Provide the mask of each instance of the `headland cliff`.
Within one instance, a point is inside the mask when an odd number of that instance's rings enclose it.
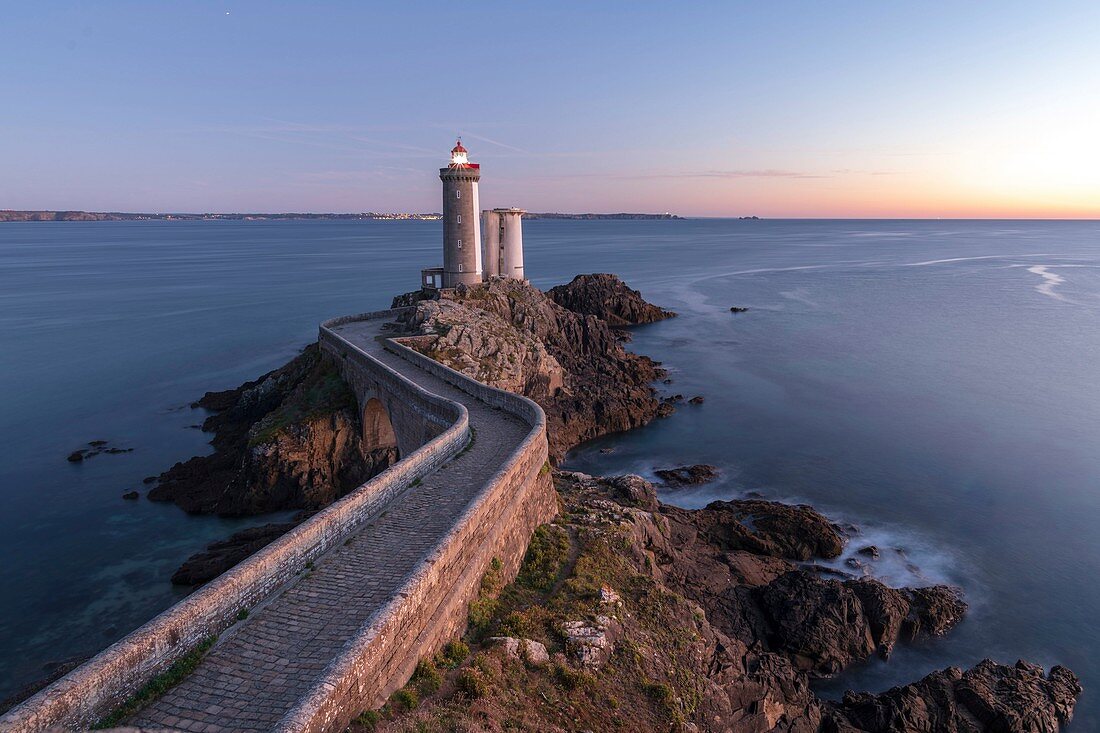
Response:
[[[810,684],[912,641],[950,633],[968,610],[963,589],[948,587],[893,588],[867,575],[844,577],[814,564],[837,556],[848,539],[845,530],[811,507],[744,496],[690,511],[659,502],[654,486],[636,476],[601,478],[554,469],[554,480],[562,510],[556,520],[537,529],[517,579],[507,585],[490,569],[470,610],[468,630],[433,659],[423,660],[411,680],[380,709],[363,711],[353,730],[459,730],[934,731],[1054,731],[1069,722],[1081,685],[1070,670],[984,660],[967,670],[948,668],[880,694],[850,693],[838,702],[816,697]],[[673,411],[653,385],[666,376],[657,362],[625,350],[626,328],[672,317],[611,275],[589,275],[544,293],[524,282],[499,280],[434,296],[418,291],[394,299],[405,309],[393,333],[407,345],[482,382],[529,396],[546,411],[551,454],[558,462],[573,445],[603,434],[635,428]],[[149,498],[175,502],[188,511],[243,515],[290,508],[307,512],[329,504],[397,457],[363,441],[361,424],[338,375],[312,347],[286,366],[231,391],[208,394],[196,404],[215,412],[203,426],[214,433],[214,454],[177,465],[157,478]],[[192,583],[207,580],[294,524],[250,530],[192,559],[175,580]],[[712,475],[705,467],[686,467],[669,480],[705,481]]]

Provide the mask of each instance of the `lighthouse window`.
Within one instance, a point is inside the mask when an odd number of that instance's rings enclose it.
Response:
[[[459,213],[459,215],[457,215],[457,223],[461,224],[462,222],[462,217]]]
[[[458,240],[457,241],[457,248],[460,249],[462,248],[462,240],[460,239]]]
[[[456,188],[456,198],[461,198],[461,190],[457,190]]]
[[[458,272],[463,272],[463,265],[464,264],[460,263],[458,265]]]

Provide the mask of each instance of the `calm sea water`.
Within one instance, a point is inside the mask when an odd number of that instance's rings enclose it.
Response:
[[[1100,223],[1051,222],[701,221],[525,223],[528,274],[540,288],[563,282],[579,272],[615,271],[653,301],[681,312],[680,318],[638,329],[632,348],[663,361],[676,381],[667,390],[707,399],[645,429],[593,442],[572,453],[568,466],[596,474],[706,461],[722,468],[722,481],[662,498],[690,507],[753,490],[774,498],[802,500],[863,529],[851,549],[873,542],[885,551],[874,572],[896,583],[953,582],[964,587],[973,610],[948,638],[901,648],[888,663],[871,662],[820,689],[831,696],[846,687],[880,690],[949,664],[968,666],[984,657],[1068,664],[1087,686],[1073,730],[1100,730],[1100,584],[1100,328]],[[120,495],[174,462],[208,450],[190,402],[206,390],[228,388],[282,363],[313,337],[325,317],[388,306],[391,295],[416,286],[419,267],[438,263],[439,225],[432,222],[127,222],[0,225],[0,558],[5,575],[0,601],[0,697],[41,674],[46,663],[105,647],[180,597],[167,581],[177,564],[211,540],[266,517],[246,521],[187,516],[172,506],[122,500]],[[95,438],[135,451],[68,464],[64,456]]]

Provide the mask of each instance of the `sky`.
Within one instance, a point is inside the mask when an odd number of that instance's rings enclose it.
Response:
[[[0,24],[0,209],[178,212],[427,212],[441,209],[438,174],[458,134],[482,168],[481,201],[488,206],[518,206],[535,211],[668,211],[687,216],[1100,218],[1100,2],[1067,2],[764,2],[345,2],[7,2]]]

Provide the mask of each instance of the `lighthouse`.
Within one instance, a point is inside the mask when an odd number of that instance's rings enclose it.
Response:
[[[448,166],[440,169],[443,192],[443,263],[442,284],[443,288],[453,288],[461,284],[474,285],[482,282],[482,252],[478,187],[480,168],[478,164],[468,161],[468,152],[459,139],[451,152],[451,160]]]
[[[469,153],[459,140],[451,151],[450,163],[439,171],[443,196],[443,266],[421,269],[421,290],[438,296],[440,289],[452,289],[460,285],[473,286],[494,278],[524,279],[522,221],[525,211],[518,208],[502,208],[480,211],[479,204],[480,165],[469,161]]]

